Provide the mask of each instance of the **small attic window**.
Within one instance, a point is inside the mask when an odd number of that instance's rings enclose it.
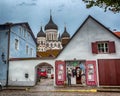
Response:
[[[110,53],[115,53],[116,52],[115,47],[115,42],[113,41],[96,41],[98,42],[93,42],[91,43],[92,49],[92,53],[95,54],[100,54],[105,53],[103,54],[107,53],[105,54]]]

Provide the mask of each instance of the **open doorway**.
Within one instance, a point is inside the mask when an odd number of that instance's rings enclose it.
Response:
[[[87,69],[85,68],[85,60],[69,60],[69,61],[66,61],[66,74],[68,74],[68,71],[71,73],[71,85],[86,85],[86,75],[85,75],[85,70]],[[67,78],[67,81],[68,81],[68,78]],[[66,75],[67,76],[67,75]]]

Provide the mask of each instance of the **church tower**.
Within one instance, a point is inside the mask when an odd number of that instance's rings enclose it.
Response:
[[[38,50],[36,51],[40,52],[44,52],[50,50],[61,50],[63,48],[61,43],[60,36],[60,34],[58,37],[58,27],[53,21],[52,15],[50,13],[50,18],[47,24],[46,24],[44,28],[45,32],[44,33],[41,26],[40,32],[38,32],[37,37],[38,49],[37,47]]]
[[[65,47],[65,46],[68,42],[70,39],[70,35],[67,31],[66,26],[64,28],[64,32],[62,33],[61,38],[62,46]]]
[[[58,42],[58,27],[53,21],[51,13],[50,15],[50,19],[48,23],[48,25],[47,23],[45,27],[46,39],[46,49],[49,50],[61,50],[62,49],[62,45]]]
[[[46,34],[43,32],[42,27],[41,25],[41,28],[37,35],[37,51],[46,51]]]

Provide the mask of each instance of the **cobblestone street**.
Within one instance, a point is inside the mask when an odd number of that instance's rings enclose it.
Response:
[[[8,90],[4,90],[0,92],[0,96],[120,96],[120,93],[116,93],[114,92],[115,93],[109,92],[73,92],[69,91],[63,92],[57,90],[73,90],[86,89],[90,89],[90,87],[85,88],[81,87],[67,87],[63,88],[65,87],[58,88],[57,86],[57,88],[53,86],[53,79],[42,79],[40,83],[39,83],[34,87],[31,88],[27,90],[20,90],[16,89],[18,90],[13,89],[11,90],[12,89]],[[53,91],[54,90],[56,91]]]
[[[100,92],[99,94],[99,92],[95,93],[90,93],[86,92],[88,93],[74,92],[37,92],[33,93],[35,92],[20,91],[2,91],[1,93],[0,91],[0,96],[120,96],[120,93],[104,93]]]

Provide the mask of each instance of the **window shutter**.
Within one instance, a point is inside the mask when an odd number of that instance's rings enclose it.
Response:
[[[92,52],[93,54],[97,54],[98,53],[97,46],[97,42],[93,42],[91,43],[92,47]]]
[[[109,44],[109,53],[115,53],[116,52],[115,47],[115,42],[114,41],[110,41]]]

